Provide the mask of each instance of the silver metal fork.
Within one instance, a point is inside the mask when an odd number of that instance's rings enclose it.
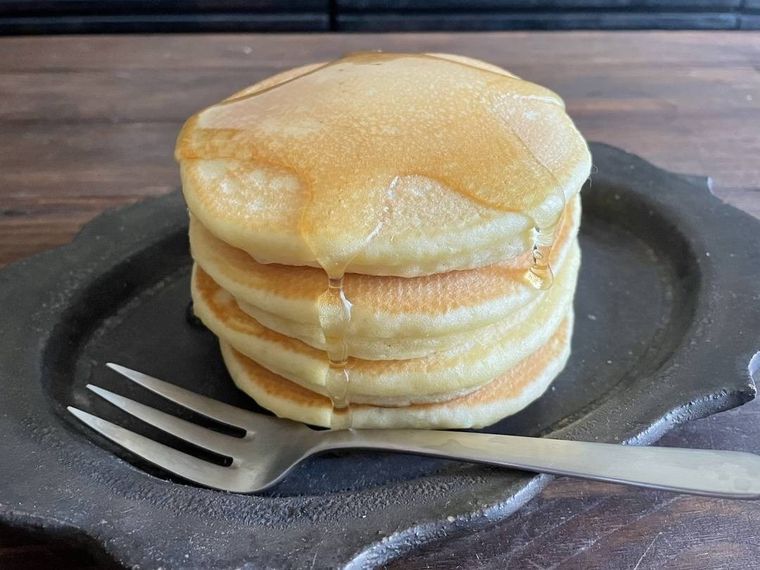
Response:
[[[722,497],[747,499],[760,498],[760,456],[742,452],[672,448],[637,447],[609,444],[463,432],[415,430],[352,430],[316,431],[296,422],[246,411],[200,395],[120,365],[108,364],[110,368],[136,383],[171,401],[210,418],[245,431],[243,438],[228,435],[197,425],[93,385],[86,386],[104,399],[141,420],[170,434],[232,460],[227,467],[208,462],[149,439],[74,407],[68,407],[69,411],[87,425],[114,442],[162,469],[205,486],[232,492],[253,493],[275,485],[298,463],[313,455],[331,450],[372,449],[440,457],[450,459],[680,492]]]

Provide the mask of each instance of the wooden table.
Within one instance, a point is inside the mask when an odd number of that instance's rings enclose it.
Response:
[[[80,226],[102,210],[173,190],[180,183],[172,152],[179,125],[194,111],[281,69],[351,51],[371,49],[455,52],[489,60],[559,92],[586,138],[619,146],[673,171],[711,176],[718,196],[760,218],[760,33],[633,32],[573,32],[403,35],[258,35],[0,38],[0,265],[70,241]],[[559,479],[516,515],[488,529],[431,546],[392,566],[396,568],[636,568],[751,568],[760,565],[760,504],[681,496],[604,484]],[[663,440],[663,444],[760,451],[760,402],[678,428]],[[96,566],[82,551],[14,530],[0,528],[0,568]]]

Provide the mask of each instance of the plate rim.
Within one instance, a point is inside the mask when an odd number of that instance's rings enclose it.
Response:
[[[9,457],[31,443],[50,460],[55,460],[50,446],[61,441],[75,448],[82,446],[97,447],[96,455],[107,454],[118,465],[120,461],[60,420],[41,385],[41,378],[52,371],[41,369],[45,359],[40,357],[54,331],[45,326],[58,321],[61,311],[70,311],[71,301],[85,286],[87,276],[103,274],[103,264],[120,263],[138,238],[129,232],[151,220],[151,234],[140,236],[145,248],[186,222],[186,214],[178,192],[142,201],[127,207],[104,212],[83,227],[71,243],[11,264],[0,271],[0,306],[11,302],[20,322],[24,310],[31,313],[22,324],[0,338],[0,382],[15,395],[23,395],[40,406],[27,410],[11,409],[7,404],[12,398],[0,399],[0,426],[5,432],[0,441],[0,454]],[[713,227],[731,227],[735,238],[748,236],[760,252],[760,221],[714,197],[697,179],[667,172],[634,155],[605,144],[591,142],[592,154],[620,167],[615,172],[604,174],[613,179],[633,172],[643,180],[668,180],[668,192],[658,193],[651,188],[642,188],[640,194],[656,208],[682,224],[691,246],[714,252],[709,262],[698,258],[703,285],[697,296],[714,320],[700,338],[709,342],[713,336],[730,329],[723,313],[715,312],[717,300],[724,300],[717,289],[724,275],[760,280],[760,267],[752,267],[745,276],[734,266],[739,262],[728,256],[726,248],[709,230]],[[488,504],[477,508],[457,506],[447,516],[420,514],[425,519],[371,541],[359,540],[355,546],[343,552],[338,564],[357,568],[382,564],[434,539],[480,528],[510,515],[541,491],[552,479],[551,475],[489,474]],[[760,379],[760,359],[746,333],[736,347],[749,364],[747,370],[732,369],[730,389],[717,387],[689,398],[686,402],[663,411],[658,420],[628,431],[618,442],[641,445],[651,444],[676,425],[743,404],[755,397],[755,380]],[[91,513],[60,513],[35,511],[34,490],[29,488],[28,505],[13,505],[4,500],[4,488],[0,481],[0,521],[15,526],[42,528],[86,536],[92,544],[98,543],[116,560],[124,565],[146,564],[150,561],[127,549],[127,544],[112,540],[125,530],[115,525],[99,528],[99,517]],[[704,366],[705,358],[694,350],[683,350],[671,364],[678,374],[687,374]],[[575,421],[552,433],[552,437],[577,437],[583,433]],[[750,332],[752,317],[760,323],[760,308],[748,307],[741,316]],[[155,203],[174,205],[175,216],[156,215]],[[594,413],[601,418],[615,404],[603,400]],[[635,397],[662,398],[665,387],[647,394],[630,394]],[[73,258],[86,259],[86,265],[73,269],[65,264]],[[47,277],[30,285],[25,277],[47,272]],[[161,480],[146,474],[148,487],[158,485]],[[112,240],[101,240],[102,236],[114,237],[114,232],[123,239],[115,245]],[[54,282],[60,289],[54,293],[46,287]],[[34,306],[41,298],[48,299],[47,305]],[[21,377],[33,377],[22,386]],[[686,206],[680,199],[689,194]],[[119,466],[121,470],[131,468],[128,464]],[[53,282],[52,272],[60,273]],[[760,324],[754,330],[760,337]],[[37,342],[28,342],[30,334]]]

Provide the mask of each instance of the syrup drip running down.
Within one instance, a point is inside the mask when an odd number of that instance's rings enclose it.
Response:
[[[545,261],[545,255],[541,248],[534,244],[532,251],[532,260],[531,265],[524,275],[527,282],[536,289],[547,290],[552,286],[554,278],[553,272],[550,264]],[[541,230],[536,228],[537,232]]]
[[[554,281],[554,275],[549,261],[556,240],[556,236],[559,230],[562,226],[566,208],[564,206],[565,202],[563,193],[562,198],[563,208],[557,220],[545,229],[538,226],[534,227],[534,239],[531,252],[531,265],[524,275],[525,280],[536,289],[547,290],[551,287]]]
[[[318,308],[320,325],[324,333],[329,364],[326,381],[326,387],[333,406],[332,429],[346,429],[352,426],[349,395],[350,379],[348,365],[348,354],[347,337],[351,320],[351,305],[345,296],[343,285],[344,279],[342,275],[336,278],[328,278],[328,288],[318,297]]]
[[[536,229],[531,267],[524,276],[531,285],[544,290],[552,285],[552,273],[548,259],[565,204],[563,186],[553,173],[571,163],[584,144],[565,113],[563,101],[551,91],[495,68],[459,60],[452,56],[415,54],[358,53],[329,63],[298,70],[276,82],[246,91],[195,116],[180,134],[181,159],[225,159],[296,176],[306,196],[299,225],[300,234],[329,278],[326,290],[318,299],[318,312],[330,366],[325,386],[334,406],[334,428],[351,427],[349,345],[351,330],[351,304],[343,288],[343,276],[353,260],[364,253],[385,222],[394,199],[393,189],[400,176],[420,176],[435,180],[448,189],[486,207],[529,215]],[[565,169],[561,178],[569,181],[573,175]]]

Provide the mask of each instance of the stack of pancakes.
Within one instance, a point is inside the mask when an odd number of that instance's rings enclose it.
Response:
[[[481,61],[441,54],[387,54],[371,53],[292,70],[263,81],[192,117],[181,131],[177,147],[184,192],[191,214],[190,240],[193,259],[192,295],[197,316],[218,336],[224,361],[237,386],[275,414],[326,428],[338,424],[333,384],[337,368],[345,380],[352,427],[464,428],[485,426],[520,410],[542,393],[564,366],[569,355],[573,316],[572,305],[580,261],[577,235],[581,214],[579,190],[591,170],[588,149],[555,93]],[[324,302],[329,279],[342,304],[335,310]]]

